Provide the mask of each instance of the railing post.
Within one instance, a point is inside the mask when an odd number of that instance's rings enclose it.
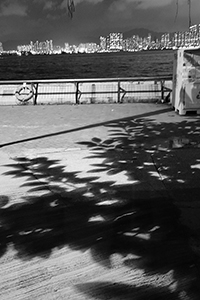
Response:
[[[118,81],[118,92],[117,90],[118,95],[117,102],[120,103],[121,101],[120,96],[121,92],[120,81]]]
[[[76,87],[75,100],[76,104],[79,104],[79,82],[77,82],[75,83]]]
[[[37,103],[38,89],[38,83],[34,84],[36,85],[32,84],[34,89],[35,89],[35,92],[33,101],[33,105],[36,105]]]
[[[161,100],[164,100],[164,80],[161,80]]]
[[[132,82],[155,81],[155,84],[159,83],[159,90],[156,86],[156,91],[164,101],[172,91],[171,85],[168,86],[168,80],[172,81],[172,77],[148,77],[136,78],[130,77],[132,78],[112,78],[78,79],[70,79],[40,80],[42,81],[34,80],[27,80],[27,83],[32,85],[34,93],[32,99],[34,106],[39,102],[37,101],[43,102],[43,94],[49,98],[55,95],[55,99],[52,101],[60,103],[60,99],[59,95],[63,93],[63,89],[59,88],[54,91],[49,87],[46,91],[46,86],[42,86],[46,84],[48,87],[54,84],[61,83],[61,88],[65,83],[73,85],[73,90],[68,91],[68,88],[64,94],[74,96],[73,104],[80,104],[82,99],[80,98],[85,95],[87,100],[87,95],[91,95],[91,102],[99,102],[99,95],[103,95],[108,93],[108,96],[113,95],[117,103],[122,103],[126,100],[125,97],[127,94],[127,99],[136,93],[148,93],[152,92],[152,88],[151,90],[141,89],[137,89],[137,85],[132,85]],[[12,81],[0,81],[0,85],[6,86],[0,92],[0,96],[15,96],[16,92],[13,87],[7,87],[7,85],[12,85],[21,84],[24,82],[22,80]],[[102,84],[99,88],[99,83],[105,83],[111,83],[112,88],[107,88],[107,84]],[[92,85],[92,90],[85,88],[85,83],[87,87]],[[11,99],[12,102],[16,99]],[[98,85],[95,85],[97,81]],[[111,98],[109,96],[108,100]]]

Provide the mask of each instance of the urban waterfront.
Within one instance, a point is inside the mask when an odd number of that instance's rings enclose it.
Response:
[[[28,44],[22,45],[18,45],[16,50],[10,51],[20,55],[23,53],[40,54],[51,54],[72,53],[99,53],[124,51],[127,52],[133,52],[149,50],[173,50],[184,47],[186,48],[193,47],[200,47],[200,24],[194,24],[196,25],[189,26],[188,30],[182,32],[166,33],[153,32],[154,38],[151,33],[146,30],[146,36],[141,37],[140,34],[133,34],[133,31],[130,37],[125,38],[123,32],[114,32],[110,33],[106,36],[99,36],[99,43],[91,42],[81,43],[78,45],[72,45],[67,42],[64,43],[64,47],[54,44],[53,40],[39,41],[34,42],[32,41]],[[4,52],[3,51],[3,46],[0,42],[0,53]]]
[[[162,50],[164,51],[154,50],[156,51],[126,52],[107,53],[75,54],[47,55],[9,56],[4,56],[0,57],[0,80],[36,79],[55,79],[100,78],[111,78],[134,77],[168,76],[173,74],[173,61],[174,51],[170,50]]]

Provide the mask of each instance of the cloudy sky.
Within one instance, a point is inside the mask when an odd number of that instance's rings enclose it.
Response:
[[[81,42],[97,42],[100,35],[106,35],[110,32],[118,31],[123,32],[136,28],[146,28],[154,31],[171,32],[179,30],[186,30],[188,26],[188,0],[74,0],[75,6],[75,12],[72,19],[68,16],[67,9],[67,0],[0,0],[0,39],[5,49],[15,49],[18,44],[28,44],[31,40],[35,41],[37,40],[42,41],[48,39],[52,39],[55,44],[63,46],[66,41],[72,44],[78,44]],[[200,23],[200,0],[191,0],[191,8],[192,24]],[[179,5],[177,9],[177,1]]]

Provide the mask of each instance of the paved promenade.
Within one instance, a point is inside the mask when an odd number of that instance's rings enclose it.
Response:
[[[71,300],[102,299],[142,300],[151,299],[200,299],[199,279],[200,275],[200,185],[200,117],[196,115],[180,116],[175,113],[168,104],[127,104],[65,105],[39,106],[1,107],[0,112],[0,239],[0,300],[27,299],[47,300],[73,299]]]

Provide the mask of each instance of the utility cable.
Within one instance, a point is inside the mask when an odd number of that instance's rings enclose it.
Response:
[[[179,7],[179,3],[178,0],[176,0],[176,12],[174,22],[175,24],[178,16]]]

